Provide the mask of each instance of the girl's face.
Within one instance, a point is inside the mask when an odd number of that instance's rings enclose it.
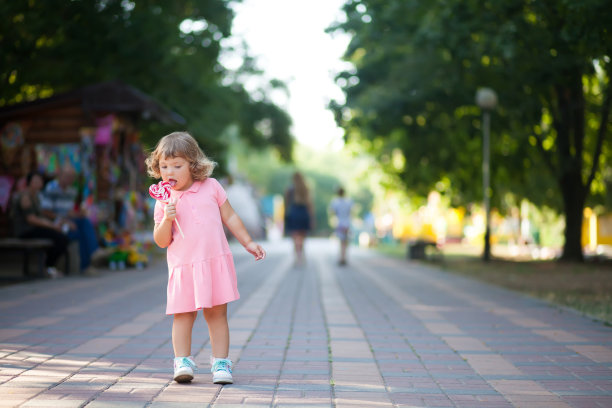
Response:
[[[168,157],[166,158],[160,159],[159,164],[162,180],[169,182],[174,190],[180,191],[184,191],[191,187],[193,180],[190,168],[190,162],[181,157]]]

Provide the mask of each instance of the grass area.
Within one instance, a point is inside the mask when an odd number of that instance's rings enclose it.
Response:
[[[555,261],[519,261],[495,258],[486,264],[480,258],[480,250],[467,247],[462,250],[456,246],[444,250],[444,258],[434,263],[447,271],[467,276],[546,300],[558,305],[569,307],[596,319],[601,320],[612,326],[612,261],[587,261],[583,263],[567,263]],[[377,248],[379,252],[398,257],[405,257],[405,246],[395,245],[388,245]]]

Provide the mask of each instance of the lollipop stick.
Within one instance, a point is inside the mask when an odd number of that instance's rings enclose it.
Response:
[[[185,238],[182,230],[180,226],[179,222],[177,218],[176,217],[174,221],[175,221],[181,236],[183,237],[181,238]],[[179,199],[177,199],[173,202],[176,204],[178,204]]]
[[[173,221],[175,221],[179,231],[182,237],[183,239],[184,237],[184,235],[182,230],[178,221],[179,220],[175,218],[175,220]]]

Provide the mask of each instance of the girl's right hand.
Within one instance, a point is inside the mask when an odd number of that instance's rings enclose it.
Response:
[[[176,216],[176,201],[171,201],[165,206],[164,213],[164,218],[169,221],[171,222],[175,220]]]

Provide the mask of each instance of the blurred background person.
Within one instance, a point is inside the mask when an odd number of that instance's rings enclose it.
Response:
[[[82,214],[78,200],[78,193],[77,189],[74,185],[77,176],[75,170],[71,167],[63,167],[59,171],[55,179],[47,183],[41,194],[41,209],[49,215],[54,217],[61,223],[70,227],[66,232],[69,239],[77,241],[79,245],[80,267],[81,273],[93,273],[91,262],[92,256],[98,248],[98,238],[94,227],[91,221]]]
[[[313,206],[309,191],[300,172],[295,172],[292,178],[292,182],[285,192],[285,231],[293,240],[296,263],[302,263],[304,260],[304,244],[306,236],[313,226]]]
[[[333,198],[330,204],[330,211],[336,216],[337,222],[335,230],[336,235],[340,241],[340,254],[338,263],[341,267],[347,264],[347,251],[351,221],[351,210],[353,206],[353,201],[345,196],[345,190],[340,186],[337,190],[337,197]]]
[[[265,221],[258,203],[259,202],[252,186],[243,179],[235,177],[231,175],[227,177],[225,191],[235,211],[241,218],[245,227],[251,236],[255,239],[264,239],[266,234],[265,227]],[[233,237],[230,233],[228,239]]]
[[[66,252],[69,243],[69,239],[62,230],[67,225],[60,222],[56,222],[44,216],[41,208],[39,194],[44,184],[43,176],[39,173],[31,172],[26,177],[26,188],[15,195],[11,210],[11,218],[13,226],[13,233],[18,238],[32,238],[47,239],[51,240],[53,244],[46,252],[46,272],[51,278],[61,277],[62,273],[55,267],[56,262],[60,256]]]

